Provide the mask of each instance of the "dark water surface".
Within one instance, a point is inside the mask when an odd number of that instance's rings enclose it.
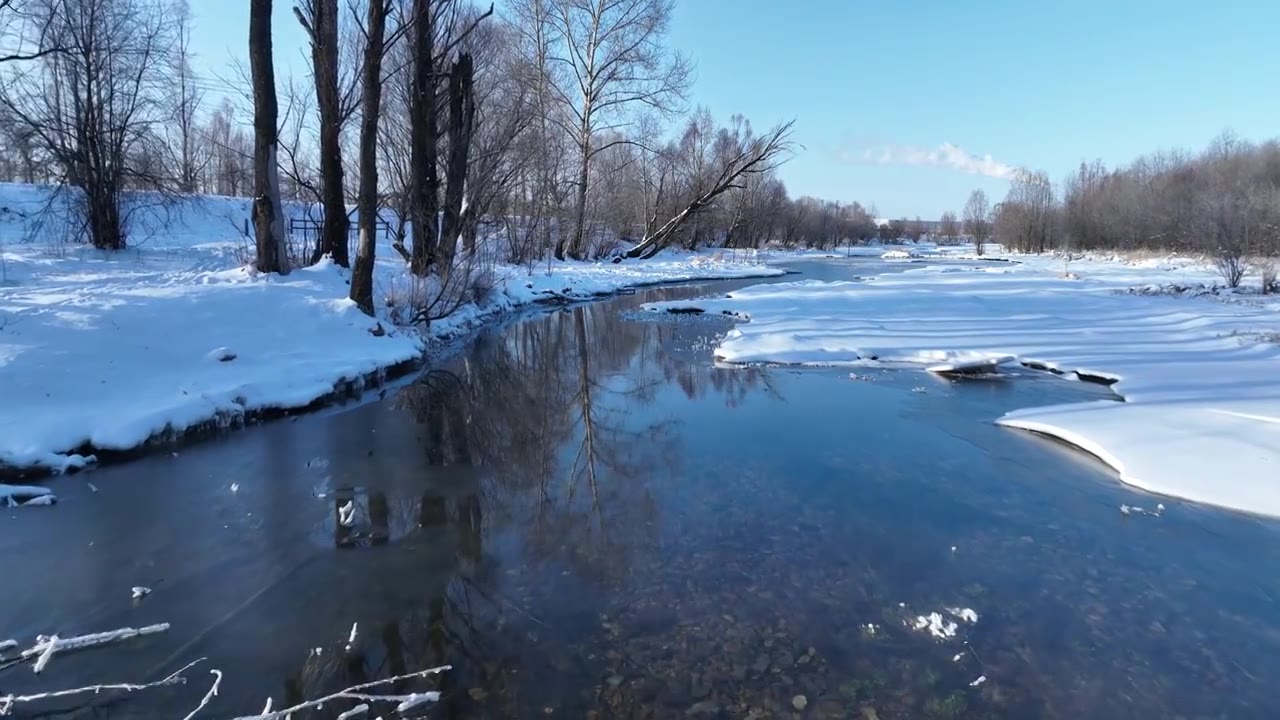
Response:
[[[165,635],[55,658],[39,679],[25,667],[0,670],[0,693],[159,678],[198,656],[225,673],[220,695],[200,717],[224,717],[325,694],[357,682],[448,663],[456,668],[436,681],[401,688],[445,691],[430,718],[1280,718],[1280,524],[1167,500],[1164,517],[1122,516],[1120,503],[1154,506],[1158,499],[1121,487],[1105,466],[1059,445],[990,424],[1010,408],[1107,396],[1105,389],[1025,371],[1000,379],[949,383],[915,370],[846,371],[714,367],[710,349],[729,326],[723,319],[633,313],[640,302],[724,291],[743,282],[657,289],[533,316],[487,333],[444,367],[377,403],[268,425],[54,483],[62,504],[0,513],[0,640],[170,622]],[[183,717],[209,687],[204,668],[187,685],[113,701],[40,705],[60,717]],[[970,606],[981,618],[945,643],[906,626],[915,616]],[[876,265],[858,262],[797,265],[811,276],[840,277]],[[352,500],[356,511],[352,528],[338,524],[338,509]],[[359,627],[355,653],[343,653],[353,622]],[[134,584],[154,589],[142,600],[129,599]]]

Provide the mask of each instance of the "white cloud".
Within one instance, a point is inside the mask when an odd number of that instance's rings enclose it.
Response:
[[[1019,171],[1016,167],[994,159],[991,155],[975,155],[954,144],[944,142],[935,149],[927,149],[913,146],[889,145],[866,148],[859,152],[842,151],[840,156],[843,161],[859,164],[928,166],[948,167],[972,174],[1002,179],[1011,179]]]

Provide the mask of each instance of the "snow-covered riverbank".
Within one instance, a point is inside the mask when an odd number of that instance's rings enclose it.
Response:
[[[0,232],[0,470],[64,471],[91,463],[93,452],[129,450],[157,438],[174,437],[200,427],[233,425],[265,413],[306,408],[338,393],[381,379],[388,370],[413,367],[433,340],[456,338],[523,306],[553,298],[584,299],[634,286],[675,281],[779,275],[784,272],[749,260],[712,255],[666,254],[652,260],[621,263],[544,262],[533,268],[496,264],[484,271],[493,288],[433,324],[425,337],[413,328],[395,328],[388,303],[412,297],[414,280],[390,246],[380,246],[374,293],[381,317],[369,319],[347,299],[349,271],[326,262],[281,276],[262,276],[243,266],[245,240],[235,237],[249,206],[244,199],[206,198],[200,204],[179,208],[136,238],[136,247],[112,255],[46,238],[31,239],[29,209],[44,200],[27,186],[2,186],[8,195]]]
[[[1095,260],[1070,262],[1046,257],[1018,257],[1019,263],[966,267],[933,265],[856,282],[800,282],[752,286],[716,300],[650,304],[653,310],[688,309],[733,313],[745,318],[719,345],[716,356],[735,363],[768,362],[796,364],[961,363],[1008,355],[1028,365],[1115,382],[1113,388],[1125,401],[1022,410],[997,420],[1002,424],[1052,435],[1095,454],[1114,467],[1125,482],[1151,491],[1245,511],[1280,517],[1280,401],[1280,343],[1280,300],[1269,296],[1208,293],[1216,278],[1210,268],[1189,260],[1167,258],[1135,263]]]

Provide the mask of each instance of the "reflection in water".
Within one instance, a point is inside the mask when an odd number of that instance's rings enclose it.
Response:
[[[707,394],[701,379],[716,376],[715,389],[736,403],[762,373],[689,372],[683,363],[658,351],[673,329],[656,324],[620,321],[615,310],[600,304],[569,308],[485,337],[449,368],[429,372],[397,395],[395,405],[410,417],[421,451],[420,471],[428,478],[420,495],[398,497],[358,488],[339,489],[331,499],[335,542],[339,547],[376,546],[394,537],[396,544],[411,544],[420,533],[452,536],[456,547],[454,572],[439,594],[423,599],[422,610],[385,624],[379,637],[366,637],[352,652],[311,654],[301,672],[286,683],[287,694],[313,696],[352,684],[442,663],[457,668],[438,679],[445,696],[440,712],[449,717],[466,708],[488,708],[501,717],[526,713],[528,700],[518,687],[539,665],[527,662],[528,651],[541,639],[552,640],[562,617],[539,618],[504,594],[507,576],[550,572],[598,587],[626,579],[636,555],[652,555],[659,545],[658,505],[648,484],[651,478],[671,479],[678,471],[681,450],[676,443],[678,420],[662,416],[636,422],[635,409],[653,404],[660,386],[676,376],[691,398]],[[495,559],[483,553],[486,534],[498,534],[522,547],[528,565],[498,573]],[[575,658],[563,647],[542,660],[562,669]],[[557,689],[543,700],[558,706],[567,698]],[[500,528],[485,528],[485,518],[499,518]],[[397,519],[416,516],[416,528]],[[509,623],[524,630],[513,635]]]

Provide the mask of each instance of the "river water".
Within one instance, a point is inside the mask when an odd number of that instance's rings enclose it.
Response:
[[[0,638],[79,633],[168,621],[167,634],[55,658],[38,679],[25,666],[0,671],[0,695],[103,682],[156,680],[195,658],[207,657],[186,686],[33,706],[61,717],[183,717],[208,689],[207,667],[224,671],[221,691],[201,717],[223,717],[322,695],[356,683],[448,663],[454,667],[438,680],[402,684],[398,691],[441,689],[444,701],[425,712],[431,718],[1275,718],[1280,710],[1280,524],[1139,494],[1095,460],[1046,440],[994,426],[990,421],[1013,408],[1109,396],[1105,388],[1024,370],[995,379],[948,382],[911,369],[849,370],[715,367],[710,350],[730,325],[726,319],[641,313],[639,303],[721,292],[750,283],[716,283],[645,290],[596,303],[536,312],[484,334],[456,357],[379,401],[270,424],[54,482],[62,504],[0,513]],[[837,278],[877,271],[876,262],[834,260],[794,265],[809,277]],[[957,624],[955,638],[937,639],[913,626],[932,611]],[[1121,503],[1153,507],[1160,500],[1168,509],[1161,517],[1120,514]],[[974,610],[977,623],[956,620],[945,608]],[[315,716],[332,717],[352,705],[333,703]],[[131,586],[151,587],[150,595],[131,600]]]

